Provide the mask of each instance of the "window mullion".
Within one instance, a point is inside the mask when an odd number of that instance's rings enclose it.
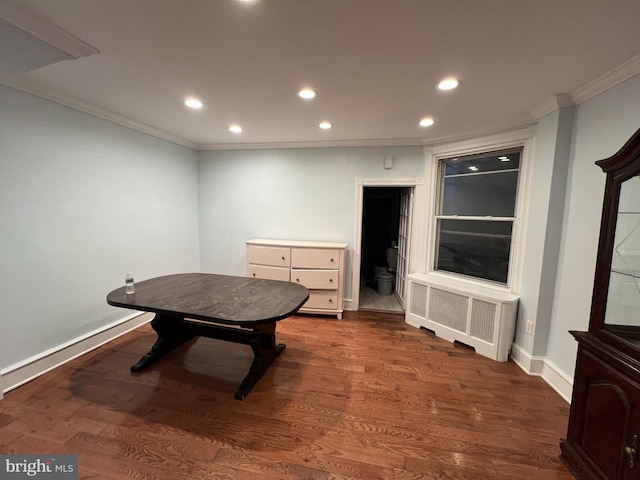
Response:
[[[451,215],[442,215],[440,214],[435,216],[436,219],[466,220],[475,221],[502,221],[511,222],[515,221],[515,217],[507,217],[485,216],[473,216]]]

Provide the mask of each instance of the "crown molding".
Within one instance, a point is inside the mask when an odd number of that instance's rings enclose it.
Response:
[[[43,88],[36,82],[30,81],[25,78],[21,78],[9,85],[12,87],[22,91],[63,105],[83,112],[112,122],[183,146],[197,151],[199,145],[181,137],[167,132],[108,110],[90,104]]]
[[[23,30],[58,49],[66,53],[75,59],[89,56],[99,53],[99,50],[71,34],[49,20],[32,11],[10,0],[0,2],[0,18]]]
[[[568,94],[559,94],[552,97],[529,111],[535,119],[539,119],[548,114],[561,108],[576,106],[634,76],[640,74],[640,55],[637,55],[616,68],[608,72],[585,85]]]
[[[198,146],[197,150],[239,150],[262,149],[284,149],[307,148],[355,147],[381,147],[404,146],[422,146],[423,140],[419,138],[404,138],[402,139],[369,139],[347,140],[320,141],[286,142],[252,143],[248,144],[238,143],[204,144]]]
[[[616,68],[608,72],[582,87],[571,93],[571,98],[576,105],[581,103],[634,76],[640,73],[640,55],[637,55]]]
[[[201,144],[194,142],[116,113],[49,90],[37,83],[23,77],[10,84],[15,88],[107,120],[198,151],[221,150],[293,149],[314,148],[420,146],[436,146],[441,144],[475,138],[503,131],[512,130],[530,126],[544,116],[560,108],[572,107],[640,73],[640,54],[615,69],[569,94],[559,94],[550,98],[524,115],[504,121],[485,126],[481,129],[471,130],[447,136],[423,138],[394,138],[296,142],[235,143]],[[0,18],[4,9],[0,3]]]
[[[22,91],[104,119],[198,151],[217,150],[246,150],[269,149],[320,148],[343,147],[365,147],[422,146],[424,141],[420,138],[392,139],[372,139],[294,142],[238,143],[200,144],[167,132],[108,110],[50,90],[40,84],[25,77],[22,77],[13,82],[10,86]]]
[[[540,119],[550,113],[561,108],[571,107],[575,106],[574,101],[571,94],[559,94],[550,98],[541,104],[537,106],[530,110],[531,115],[536,119]]]
[[[485,126],[481,129],[470,130],[453,135],[438,137],[434,137],[423,140],[423,147],[435,147],[444,144],[449,144],[453,142],[463,141],[514,130],[519,130],[523,128],[531,127],[535,124],[535,120],[529,113],[503,122],[499,122]]]
[[[483,151],[487,148],[496,150],[524,144],[535,136],[537,128],[534,123],[522,127],[494,132],[480,136],[473,137],[450,142],[430,147],[428,152],[432,158],[442,158],[446,156],[457,156],[466,155]]]

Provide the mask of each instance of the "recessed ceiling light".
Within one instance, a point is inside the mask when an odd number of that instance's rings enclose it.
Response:
[[[203,104],[202,103],[198,98],[194,97],[187,97],[184,102],[187,107],[194,109],[198,109],[202,108]]]
[[[423,127],[425,127],[433,125],[435,123],[433,118],[429,117],[427,117],[420,120],[419,125]]]
[[[506,156],[501,156],[497,158],[502,162],[506,162],[510,161],[510,158]]]
[[[451,77],[443,79],[438,85],[439,90],[448,90],[455,89],[459,84],[459,80],[455,78]]]
[[[242,127],[236,124],[234,124],[229,127],[229,131],[233,132],[234,133],[241,133],[242,131]]]
[[[476,166],[469,166],[468,169],[472,171],[477,171],[478,169],[478,167]]]
[[[333,125],[329,122],[325,122],[327,121],[320,123],[319,126],[321,129],[325,129],[326,130],[331,128],[332,126]]]
[[[315,91],[309,88],[303,88],[298,92],[298,96],[304,99],[311,99],[315,97],[317,95]]]

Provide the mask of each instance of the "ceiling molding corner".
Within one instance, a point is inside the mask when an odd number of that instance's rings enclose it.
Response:
[[[198,144],[186,139],[116,113],[88,103],[47,90],[34,82],[21,78],[20,80],[11,84],[10,86],[22,91],[54,102],[111,122],[183,146],[195,150],[200,149]]]
[[[99,50],[78,38],[68,32],[44,17],[22,6],[16,4],[15,2],[10,1],[8,2],[0,2],[0,18],[23,30],[58,49],[66,53],[75,59],[89,56],[99,53]]]
[[[557,94],[546,100],[546,101],[530,110],[531,115],[536,119],[540,119],[550,113],[561,108],[572,107],[576,105],[571,94]]]

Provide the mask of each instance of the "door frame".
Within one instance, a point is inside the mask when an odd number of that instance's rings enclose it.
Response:
[[[372,179],[356,178],[355,184],[354,237],[351,277],[351,301],[350,310],[359,310],[360,285],[361,277],[362,234],[364,187],[404,187],[413,189],[413,203],[411,223],[412,227],[409,237],[409,256],[406,274],[414,272],[417,264],[424,261],[424,254],[420,255],[418,245],[424,244],[425,237],[426,217],[423,213],[426,204],[423,177],[416,178],[382,179]]]
[[[403,187],[400,199],[400,210],[398,230],[397,260],[396,271],[396,295],[402,308],[406,309],[405,303],[406,295],[407,274],[409,263],[409,259],[411,255],[411,239],[413,214],[414,188],[408,187]],[[403,216],[406,216],[406,228],[403,236]],[[408,199],[408,205],[404,206],[404,202],[405,194]],[[401,238],[406,237],[406,242],[404,245]],[[398,285],[401,285],[401,289],[398,289]],[[408,190],[408,194],[404,193]]]

